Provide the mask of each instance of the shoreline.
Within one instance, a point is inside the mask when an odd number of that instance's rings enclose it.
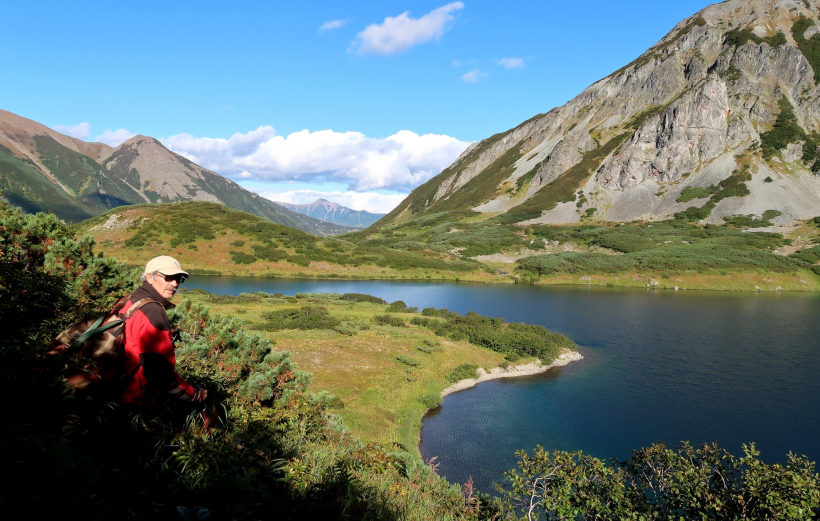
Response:
[[[443,398],[448,395],[474,387],[482,382],[499,379],[536,375],[547,371],[553,368],[566,366],[570,363],[584,359],[583,355],[576,351],[564,351],[554,361],[547,365],[542,365],[541,360],[536,360],[527,364],[516,366],[510,366],[506,369],[500,367],[492,368],[489,373],[482,368],[477,368],[478,378],[461,380],[441,391],[440,396]]]
[[[526,284],[522,281],[516,281],[509,278],[503,278],[490,280],[464,279],[458,277],[452,278],[427,278],[369,277],[365,278],[297,275],[244,274],[226,273],[196,273],[195,267],[190,274],[199,277],[230,277],[274,279],[327,281],[358,282],[425,282],[469,283],[491,285],[503,285]],[[552,287],[562,286],[613,289],[645,289],[649,291],[673,291],[737,293],[815,293],[820,292],[820,288],[794,288],[756,289],[717,287],[702,287],[692,286],[682,287],[656,286],[649,284],[628,284],[601,283],[558,281],[551,281],[542,279],[528,285]]]

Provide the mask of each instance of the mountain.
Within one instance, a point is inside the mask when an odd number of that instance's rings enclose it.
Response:
[[[731,0],[710,6],[678,24],[670,33],[636,60],[586,89],[566,105],[536,116],[516,127],[474,144],[443,172],[412,192],[406,200],[374,226],[378,230],[448,211],[450,220],[482,214],[496,223],[565,224],[593,221],[623,222],[677,219],[716,224],[734,216],[775,216],[775,224],[786,224],[820,215],[820,27],[818,23],[820,0]]]
[[[321,198],[309,204],[295,204],[276,201],[276,203],[292,211],[324,221],[346,226],[357,228],[366,228],[386,215],[354,210]]]
[[[328,236],[348,232],[351,228],[311,218],[288,210],[241,187],[232,181],[201,167],[164,147],[157,139],[137,135],[115,148],[99,143],[88,143],[62,134],[31,120],[0,109],[0,190],[6,199],[30,213],[47,210],[70,222],[78,222],[116,207],[129,204],[192,201],[211,201],[266,218],[273,222],[302,230],[317,235]]]

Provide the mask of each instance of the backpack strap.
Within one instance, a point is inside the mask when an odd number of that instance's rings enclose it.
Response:
[[[132,304],[128,309],[124,315],[120,315],[123,317],[123,322],[128,319],[136,313],[140,308],[149,303],[154,302],[159,304],[159,302],[153,299],[149,298],[144,298]]]

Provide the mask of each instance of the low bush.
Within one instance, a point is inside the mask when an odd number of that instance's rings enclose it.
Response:
[[[439,346],[419,345],[416,349],[420,351],[425,353],[430,354],[443,351],[441,350],[443,349]]]
[[[405,322],[403,319],[389,315],[377,315],[373,317],[374,322],[379,325],[384,325],[398,327],[405,327]]]
[[[764,463],[754,445],[743,445],[744,457],[737,458],[715,444],[694,448],[686,443],[676,450],[668,449],[662,442],[634,452],[631,458],[625,461],[607,462],[582,453],[557,451],[551,454],[538,446],[532,454],[518,452],[518,469],[507,473],[507,485],[501,488],[506,512],[515,519],[521,511],[528,511],[530,520],[571,519],[670,519],[725,519],[800,520],[814,518],[820,503],[820,480],[813,462],[790,453],[785,465]]]
[[[256,326],[257,330],[272,331],[276,331],[290,329],[307,330],[326,329],[334,330],[340,326],[340,319],[330,316],[326,308],[320,306],[306,305],[299,308],[290,308],[274,311],[264,313],[261,317],[267,321]]]
[[[470,311],[466,316],[454,318],[436,325],[434,330],[437,335],[446,337],[452,340],[467,339],[473,344],[501,353],[515,353],[522,356],[532,356],[540,358],[543,362],[549,362],[555,359],[560,353],[561,349],[575,349],[575,344],[563,335],[554,333],[539,325],[529,325],[517,323],[508,323],[500,318],[489,318]]]
[[[424,394],[420,396],[416,399],[427,409],[434,409],[440,406],[442,402],[442,399],[440,395],[435,393]]]
[[[421,365],[421,361],[411,356],[405,355],[399,355],[394,359],[400,363],[412,367],[417,367]]]
[[[390,304],[386,310],[387,313],[417,313],[419,308],[415,307],[408,307],[403,301],[399,300],[394,302]]]
[[[804,262],[812,265],[820,262],[820,246],[814,246],[814,247],[806,249],[801,250],[790,255],[789,258]]]
[[[688,202],[694,199],[708,198],[718,190],[718,187],[714,185],[706,188],[698,187],[692,187],[688,186],[683,189],[680,196],[675,200],[678,202]]]
[[[236,264],[250,264],[255,263],[257,259],[252,255],[239,251],[235,251],[231,250],[229,253],[233,262]]]
[[[385,300],[377,297],[365,294],[355,293],[347,293],[340,296],[341,300],[346,300],[354,302],[364,302],[378,304],[388,304]]]
[[[469,379],[474,379],[478,377],[477,372],[478,366],[470,364],[462,364],[456,368],[447,375],[447,380],[452,383],[456,383],[462,380]]]

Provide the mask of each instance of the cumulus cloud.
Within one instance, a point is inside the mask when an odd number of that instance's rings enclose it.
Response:
[[[513,69],[524,68],[525,66],[524,59],[515,57],[511,57],[509,58],[504,58],[498,61],[498,64],[508,69]]]
[[[336,132],[331,130],[295,132],[287,136],[276,135],[272,126],[262,126],[245,134],[237,133],[227,139],[223,138],[196,137],[188,134],[181,134],[161,140],[168,148],[205,167],[235,179],[266,181],[340,182],[357,191],[384,189],[401,190],[411,189],[433,177],[455,160],[470,143],[449,136],[432,134],[421,135],[405,130],[383,139],[371,138],[357,132]]]
[[[386,17],[382,24],[372,24],[356,35],[353,46],[358,54],[377,54],[388,55],[403,52],[416,45],[439,39],[449,29],[454,18],[453,13],[464,8],[464,3],[457,1],[438,8],[417,19],[411,18],[408,11],[394,17]]]
[[[260,195],[272,201],[296,204],[309,204],[321,198],[355,210],[362,210],[374,213],[388,213],[392,210],[407,197],[407,193],[391,194],[384,194],[373,192],[338,191],[326,192],[303,189],[279,192],[260,192]]]
[[[346,25],[349,19],[342,20],[335,20],[326,22],[319,27],[318,32],[323,33],[327,31],[338,29]]]
[[[461,76],[461,78],[465,83],[474,84],[479,82],[483,78],[488,74],[479,69],[474,70],[470,71]]]
[[[104,133],[98,136],[95,141],[103,143],[113,147],[115,147],[127,140],[137,135],[125,129],[121,128],[116,130],[107,129]]]
[[[89,136],[91,125],[87,122],[83,122],[73,126],[61,125],[57,125],[52,128],[61,133],[78,139],[85,140]]]

